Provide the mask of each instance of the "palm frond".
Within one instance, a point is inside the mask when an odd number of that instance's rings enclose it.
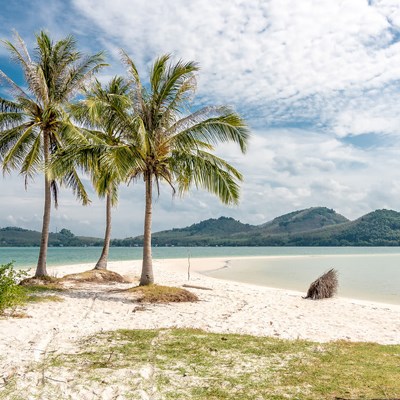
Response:
[[[212,117],[196,123],[196,118],[192,119],[186,119],[185,124],[195,123],[175,135],[174,139],[175,143],[182,141],[193,140],[200,140],[215,145],[220,143],[231,142],[238,144],[242,152],[246,152],[248,139],[250,134],[248,127],[242,119],[235,113],[228,113],[218,116]]]
[[[37,134],[37,136],[30,148],[29,152],[26,155],[24,159],[20,170],[23,175],[27,178],[31,178],[37,173],[40,166],[43,158],[42,149],[42,145],[41,136]],[[28,182],[26,180],[25,184]]]
[[[18,85],[10,78],[0,69],[0,82],[4,82],[8,85],[10,92],[13,97],[21,97],[30,98],[30,96]]]
[[[239,198],[239,183],[242,179],[242,175],[233,167],[225,161],[210,153],[202,152],[190,153],[174,153],[171,159],[171,165],[175,173],[176,179],[178,185],[179,193],[182,194],[190,189],[193,184],[197,188],[202,188],[218,196],[221,201],[225,204],[238,204]]]
[[[180,61],[173,66],[169,66],[167,72],[164,76],[158,91],[156,92],[155,101],[157,110],[163,110],[177,111],[181,107],[185,97],[188,98],[193,94],[196,89],[196,81],[194,73],[199,70],[198,64],[194,62],[190,62],[184,63]],[[167,58],[165,62],[169,59]]]
[[[91,202],[83,184],[75,168],[68,172],[70,173],[65,174],[62,179],[62,183],[66,185],[67,187],[71,188],[74,194],[77,198],[78,200],[82,202],[83,205],[87,205]]]
[[[4,151],[4,148],[8,148],[8,150],[5,154],[3,160],[3,172],[9,172],[14,169],[18,169],[22,165],[24,161],[24,157],[29,153],[29,145],[35,141],[37,133],[35,131],[37,124],[31,124],[31,125],[14,128],[13,130],[9,130],[6,135],[1,138],[0,143],[0,150]]]
[[[54,205],[57,210],[58,207],[59,188],[56,181],[54,180],[53,179],[50,183],[50,189],[53,199]],[[27,183],[25,180],[25,185],[26,187]]]

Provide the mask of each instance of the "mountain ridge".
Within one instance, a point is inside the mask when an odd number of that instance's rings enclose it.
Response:
[[[267,222],[257,225],[245,224],[231,217],[223,217],[207,219],[183,228],[175,228],[153,233],[153,246],[160,246],[400,246],[400,213],[394,210],[380,209],[371,212],[353,221],[348,219],[334,210],[324,207],[311,207],[311,208],[294,211],[277,217]],[[14,227],[0,228],[0,247],[13,246],[38,246],[40,242],[40,232]],[[103,239],[75,235],[66,228],[57,233],[50,233],[49,240],[49,246],[102,246]],[[111,240],[111,246],[141,246],[143,240],[142,236]]]

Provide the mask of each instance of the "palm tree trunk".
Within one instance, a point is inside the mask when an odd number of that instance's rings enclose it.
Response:
[[[111,195],[109,192],[106,197],[106,227],[105,234],[104,243],[101,255],[94,269],[99,270],[105,270],[107,269],[107,265],[109,252],[111,233]]]
[[[151,235],[152,213],[152,177],[151,173],[146,173],[145,178],[145,209],[144,232],[143,251],[142,274],[141,272],[140,286],[150,285],[154,283],[154,280],[152,264],[151,243]]]
[[[44,187],[45,193],[44,210],[42,226],[41,237],[40,249],[37,266],[35,274],[35,277],[40,277],[47,276],[47,270],[46,265],[47,257],[48,241],[50,221],[51,205],[51,183],[47,176],[46,169],[45,171],[45,183]],[[45,168],[48,164],[49,160],[49,154],[50,144],[49,135],[44,131],[44,156]]]

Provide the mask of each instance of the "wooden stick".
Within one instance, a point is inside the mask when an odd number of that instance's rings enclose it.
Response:
[[[214,290],[211,288],[200,286],[185,284],[182,285],[183,287],[192,288],[206,290]]]

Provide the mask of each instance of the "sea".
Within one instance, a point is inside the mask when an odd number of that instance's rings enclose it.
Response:
[[[336,268],[339,276],[338,296],[400,305],[400,247],[190,247],[153,247],[153,259],[197,258],[221,257],[225,259],[223,268],[205,272],[206,275],[222,279],[272,287],[306,292],[311,282],[331,268]],[[96,262],[101,252],[100,247],[49,247],[47,262],[48,266],[68,265]],[[35,268],[39,251],[38,247],[2,247],[0,251],[0,264],[5,264],[12,261],[15,268]],[[111,247],[109,261],[138,260],[142,257],[142,247]]]

